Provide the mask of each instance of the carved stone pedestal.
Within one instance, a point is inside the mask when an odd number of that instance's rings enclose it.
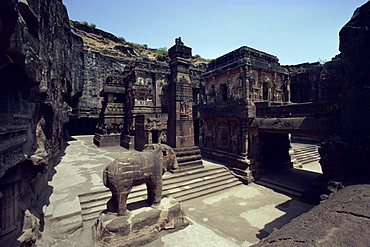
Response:
[[[100,134],[96,133],[93,140],[93,143],[99,147],[105,147],[116,146],[120,146],[121,134]]]
[[[176,231],[185,228],[189,223],[179,203],[173,198],[167,197],[162,199],[160,206],[157,208],[152,208],[148,205],[140,208],[130,210],[129,216],[119,216],[115,213],[102,213],[99,217],[94,227],[95,241],[104,246],[136,246],[146,244],[155,240],[158,236],[159,232],[163,230],[172,231]],[[135,208],[146,202],[139,202],[139,203],[128,205],[128,208]]]

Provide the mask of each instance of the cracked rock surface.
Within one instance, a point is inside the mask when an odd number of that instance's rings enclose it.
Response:
[[[268,246],[319,246],[323,247],[330,246],[367,246],[370,241],[370,184],[361,184],[349,186],[331,195],[329,199],[323,202],[310,211],[293,220],[282,228],[274,232],[258,244],[254,245],[255,247]]]

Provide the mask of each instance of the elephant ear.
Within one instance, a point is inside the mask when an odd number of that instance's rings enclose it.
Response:
[[[175,170],[179,168],[178,162],[175,154],[174,161],[173,165],[172,170]]]
[[[161,144],[163,149],[164,150],[166,150],[163,152],[166,152],[166,156],[168,156],[168,158],[173,159],[172,165],[170,165],[167,169],[167,170],[172,169],[170,170],[175,170],[179,167],[176,155],[174,151],[171,147],[167,145]]]

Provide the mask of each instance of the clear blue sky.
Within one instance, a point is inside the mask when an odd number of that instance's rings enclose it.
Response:
[[[180,36],[185,44],[193,48],[193,55],[198,54],[205,58],[216,58],[241,46],[247,46],[278,56],[281,64],[296,64],[306,62],[315,62],[320,59],[329,60],[338,53],[339,41],[339,32],[343,25],[349,21],[355,9],[365,3],[365,0],[209,0],[62,0],[68,10],[70,20],[85,21],[96,24],[98,28],[124,38],[128,41],[147,45],[152,48],[166,47],[170,48],[174,43],[175,38]]]

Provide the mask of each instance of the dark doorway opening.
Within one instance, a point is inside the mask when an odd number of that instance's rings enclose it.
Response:
[[[220,92],[221,98],[223,102],[226,102],[228,97],[228,89],[226,84],[222,84],[221,86],[220,84]]]
[[[157,130],[153,130],[151,131],[152,135],[152,143],[158,143],[159,139],[159,131]]]
[[[193,121],[194,129],[194,144],[197,146],[199,146],[199,134],[200,136],[199,128],[200,128],[199,124],[199,120],[195,120]]]
[[[290,145],[289,134],[271,133],[263,133],[263,148],[262,152],[263,162],[268,170],[272,170],[279,169],[286,166],[290,166],[290,157],[289,153]]]
[[[265,82],[264,84],[263,82],[263,100],[269,100],[269,84]]]
[[[82,118],[80,119],[72,119],[67,123],[66,124],[66,128],[68,131],[69,135],[73,136],[74,135],[91,135],[95,134],[96,130],[96,127],[98,123],[99,118]]]

